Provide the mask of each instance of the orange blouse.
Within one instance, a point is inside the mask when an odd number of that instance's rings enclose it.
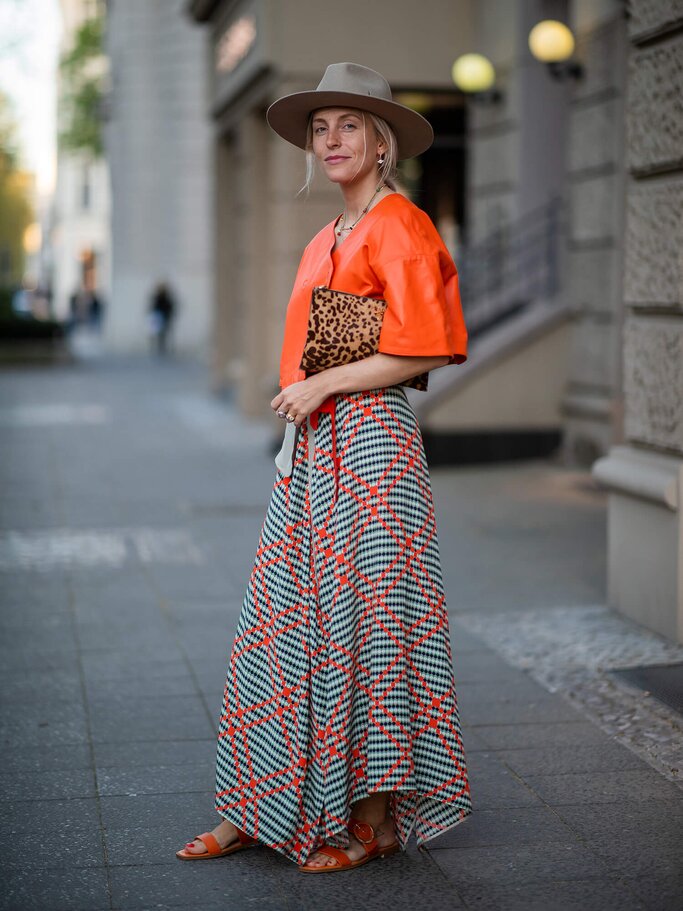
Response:
[[[430,218],[407,198],[396,192],[380,200],[364,217],[343,243],[333,253],[335,220],[324,227],[306,247],[299,266],[287,311],[280,367],[280,384],[282,388],[307,377],[300,364],[307,333],[310,302],[313,287],[322,285],[355,294],[384,299],[387,303],[378,347],[381,353],[409,356],[450,356],[452,363],[463,363],[467,356],[467,333],[462,312],[456,266]]]

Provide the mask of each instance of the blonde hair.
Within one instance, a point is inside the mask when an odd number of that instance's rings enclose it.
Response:
[[[385,146],[385,150],[382,154],[384,159],[383,163],[378,165],[378,180],[395,190],[396,184],[398,153],[398,144],[393,130],[385,120],[377,115],[367,112],[371,123],[378,138],[382,140]],[[315,155],[312,150],[313,139],[312,124],[312,112],[309,118],[306,134],[306,176],[304,184],[298,192],[308,194],[312,185],[315,173]],[[365,112],[363,111],[363,121],[365,126]]]

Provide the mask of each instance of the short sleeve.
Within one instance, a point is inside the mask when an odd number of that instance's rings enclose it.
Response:
[[[401,256],[375,268],[376,273],[384,287],[383,294],[387,307],[383,320],[378,349],[380,353],[408,356],[425,356],[448,355],[451,363],[463,363],[467,357],[467,333],[462,311],[456,267],[449,255],[441,250],[417,255]]]

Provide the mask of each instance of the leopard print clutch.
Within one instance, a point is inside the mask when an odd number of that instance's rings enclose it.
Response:
[[[323,286],[318,286],[313,289],[309,315],[308,332],[300,367],[309,374],[320,372],[329,368],[361,360],[377,353],[382,322],[387,304],[385,300],[366,297],[336,290]],[[428,373],[424,373],[398,384],[424,391],[428,389]]]

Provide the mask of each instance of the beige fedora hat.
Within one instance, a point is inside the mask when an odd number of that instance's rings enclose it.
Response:
[[[433,130],[428,121],[414,110],[393,101],[390,86],[384,77],[376,71],[354,63],[336,63],[328,66],[323,77],[316,90],[289,94],[277,100],[267,110],[266,118],[271,128],[283,138],[302,149],[306,149],[306,136],[309,117],[314,110],[326,107],[349,107],[380,115],[392,128],[397,138],[399,159],[411,158],[424,152],[433,143]]]

